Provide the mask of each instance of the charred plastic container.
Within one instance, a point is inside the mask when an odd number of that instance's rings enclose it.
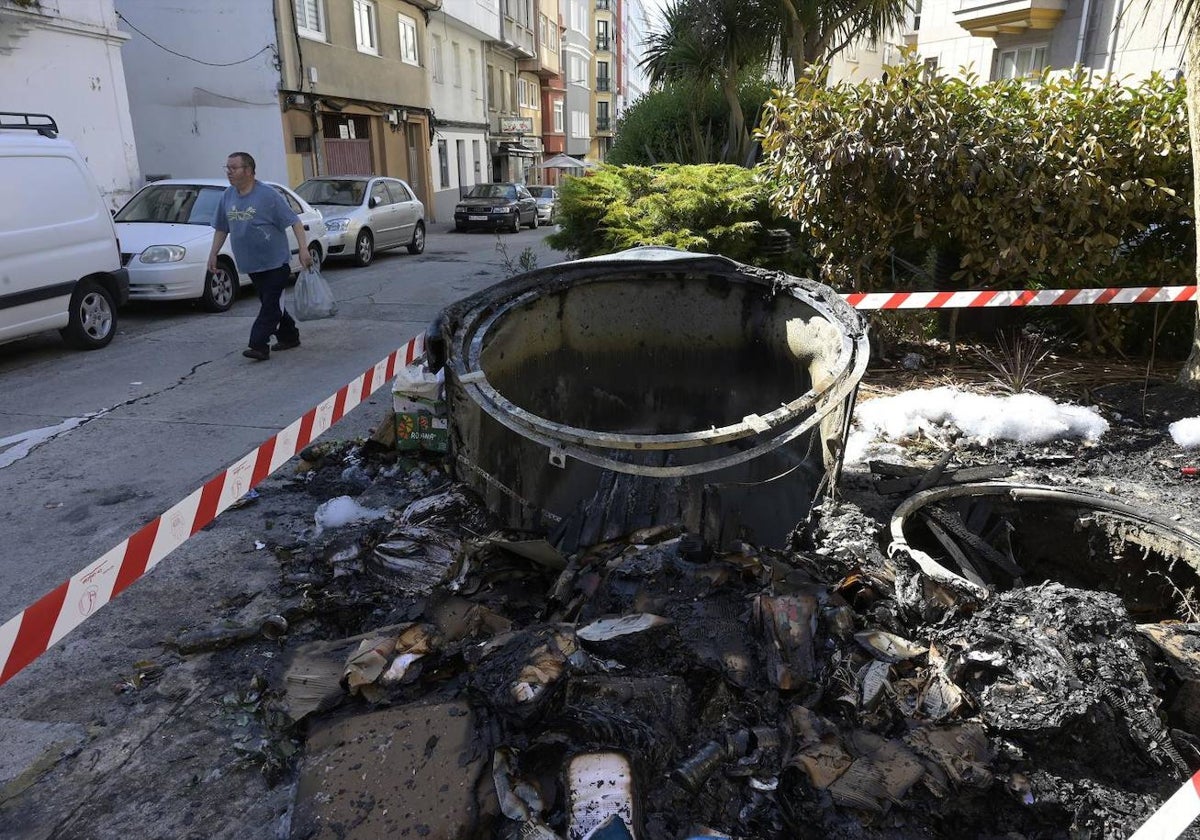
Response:
[[[565,263],[515,277],[448,307],[436,328],[444,354],[452,462],[457,478],[477,490],[510,527],[545,531],[564,550],[595,544],[647,526],[676,523],[720,546],[742,538],[778,547],[808,514],[815,499],[837,482],[849,413],[868,358],[867,332],[859,315],[826,286],[780,273],[748,267],[723,258],[662,248],[637,248],[611,256]]]

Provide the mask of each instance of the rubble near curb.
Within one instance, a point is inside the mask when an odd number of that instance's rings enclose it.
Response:
[[[377,509],[388,493],[401,496],[384,519],[329,530],[282,553],[282,580],[302,580],[283,595],[313,601],[303,634],[340,654],[328,658],[321,700],[301,699],[300,731],[307,730],[292,837],[389,836],[591,838],[769,837],[1127,837],[1200,762],[1200,733],[1192,703],[1200,667],[1200,627],[1173,620],[1136,624],[1119,595],[1039,581],[978,598],[939,584],[901,556],[887,557],[875,540],[885,524],[846,500],[824,502],[808,549],[763,549],[744,543],[720,552],[678,528],[653,528],[564,556],[524,533],[501,529],[468,491],[416,461],[406,471],[372,466],[367,450],[348,453],[377,477],[357,501]],[[584,768],[610,775],[617,792],[581,824],[578,780]],[[293,653],[288,679],[276,686],[290,703],[295,689],[312,658]],[[406,544],[404,569],[375,561],[379,546]],[[332,451],[319,469],[334,475],[346,467]],[[358,545],[357,558],[347,563],[345,545]],[[847,532],[867,539],[838,543]]]

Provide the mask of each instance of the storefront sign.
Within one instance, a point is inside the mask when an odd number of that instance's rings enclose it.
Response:
[[[531,134],[533,130],[533,122],[532,118],[526,117],[499,117],[500,133],[505,134]]]

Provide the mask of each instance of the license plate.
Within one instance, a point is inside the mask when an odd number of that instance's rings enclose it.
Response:
[[[485,215],[469,215],[467,220],[474,221],[487,221],[488,217]]]

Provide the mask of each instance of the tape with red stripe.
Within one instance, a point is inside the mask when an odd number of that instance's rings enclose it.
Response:
[[[417,336],[382,360],[336,392],[288,426],[205,483],[194,492],[0,627],[0,685],[6,682],[64,636],[148,572],[168,554],[215,519],[220,514],[394,376],[401,357],[407,366],[424,354],[424,336]]]

